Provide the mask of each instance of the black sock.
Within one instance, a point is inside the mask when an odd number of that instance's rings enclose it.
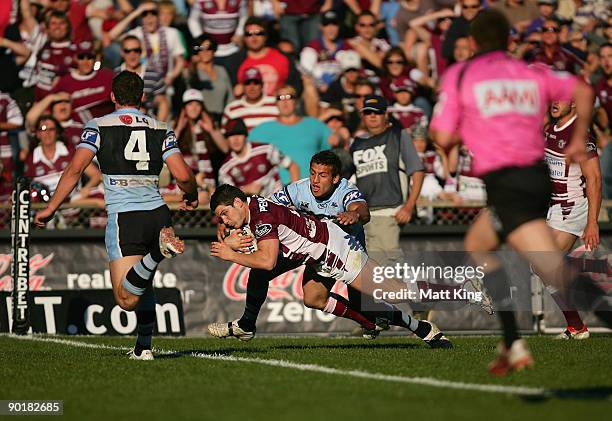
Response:
[[[517,327],[514,312],[514,307],[511,300],[508,277],[504,269],[501,268],[485,275],[483,282],[494,303],[500,321],[502,325],[505,346],[509,348],[515,340],[520,338]]]
[[[152,286],[149,286],[141,297],[136,309],[137,325],[137,338],[134,350],[135,355],[140,356],[142,351],[151,349],[152,336],[154,331],[156,315],[155,310],[155,294]]]
[[[245,309],[243,315],[238,322],[239,327],[244,330],[250,332],[254,332],[256,329],[256,323],[260,310],[266,300],[268,289],[269,281],[274,278],[269,278],[270,274],[262,270],[252,269],[249,274],[247,286]]]

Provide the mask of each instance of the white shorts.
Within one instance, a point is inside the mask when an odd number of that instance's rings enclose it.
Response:
[[[334,223],[330,221],[326,221],[329,233],[329,242],[321,261],[316,268],[318,274],[325,277],[329,277],[348,285],[354,281],[368,261],[368,256],[361,246],[357,239],[348,234]]]
[[[579,237],[581,237],[587,224],[588,210],[588,200],[586,199],[577,199],[572,206],[562,207],[561,204],[556,204],[550,207],[549,208],[546,223],[552,228],[556,230],[569,233]]]

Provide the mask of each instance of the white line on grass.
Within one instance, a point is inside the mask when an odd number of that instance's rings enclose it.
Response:
[[[157,349],[158,354],[171,355],[175,354],[210,360],[249,363],[313,372],[389,382],[413,384],[450,389],[475,391],[491,393],[500,393],[527,396],[546,396],[551,394],[548,389],[525,386],[511,386],[458,382],[425,377],[409,377],[370,372],[359,370],[345,370],[313,364],[305,364],[281,360],[240,357],[194,352],[186,352]],[[55,338],[32,336],[5,335],[14,339],[48,342],[75,347],[124,351],[131,349],[130,347],[121,347],[102,344],[95,344],[86,342]]]

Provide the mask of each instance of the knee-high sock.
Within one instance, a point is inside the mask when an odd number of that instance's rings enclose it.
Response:
[[[255,331],[257,318],[261,308],[266,299],[268,290],[269,283],[274,277],[267,271],[252,269],[249,274],[247,286],[245,307],[243,315],[238,322],[238,324],[244,331]]]
[[[143,349],[151,349],[152,336],[154,330],[156,317],[155,306],[156,303],[154,290],[151,285],[145,289],[145,291],[139,301],[136,311],[137,323],[137,337],[135,349],[136,355],[140,355]]]
[[[330,293],[325,307],[322,311],[341,317],[353,320],[355,321],[363,327],[371,330],[375,329],[376,325],[370,321],[363,315],[359,312],[350,308],[349,305],[349,301],[339,295],[334,293]]]
[[[575,307],[569,303],[567,299],[555,288],[550,286],[546,286],[547,289],[556,303],[559,308],[562,312],[566,320],[567,325],[572,328],[576,330],[580,330],[584,327],[584,323]]]
[[[154,274],[158,264],[164,259],[160,252],[158,256],[150,253],[145,256],[130,269],[122,282],[124,288],[131,293],[139,296],[143,295],[147,287],[151,285]]]
[[[496,307],[498,316],[502,325],[505,346],[509,348],[515,340],[520,337],[516,324],[514,309],[511,299],[508,278],[505,269],[501,268],[484,275],[483,282]]]

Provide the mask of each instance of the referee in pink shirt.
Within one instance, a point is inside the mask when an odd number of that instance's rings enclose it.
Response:
[[[480,12],[471,24],[470,43],[477,54],[469,61],[456,64],[447,70],[441,83],[441,91],[431,124],[432,136],[440,147],[447,148],[462,141],[472,153],[475,173],[486,182],[488,209],[482,212],[470,228],[465,238],[465,247],[476,264],[485,268],[484,282],[493,298],[504,331],[504,339],[499,348],[499,357],[488,366],[492,374],[501,375],[533,365],[533,359],[525,341],[519,338],[507,275],[500,262],[487,252],[496,250],[504,240],[515,250],[521,253],[537,271],[560,290],[568,292],[573,277],[567,268],[550,229],[545,222],[551,191],[547,167],[543,162],[545,145],[542,134],[542,126],[550,101],[559,99],[568,100],[574,98],[578,115],[568,155],[576,161],[586,158],[586,133],[592,111],[593,95],[589,86],[567,73],[556,73],[544,66],[529,66],[524,62],[511,58],[506,52],[510,31],[510,24],[502,13],[494,10]],[[611,313],[601,312],[602,308],[594,308],[597,315],[605,318],[610,326]],[[590,288],[591,298],[602,294],[598,289]],[[593,286],[581,279],[581,288]]]

